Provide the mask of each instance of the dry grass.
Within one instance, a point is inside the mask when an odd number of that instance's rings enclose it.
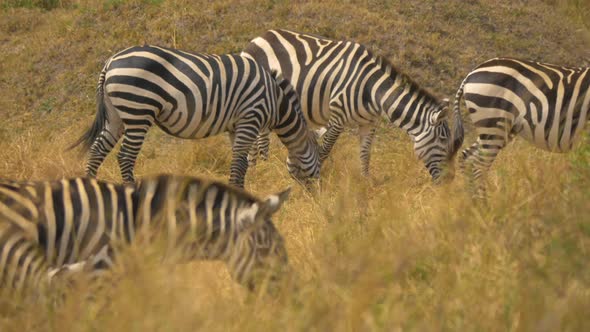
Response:
[[[288,204],[274,219],[286,239],[291,263],[298,272],[299,291],[286,290],[275,298],[249,294],[230,280],[222,264],[201,262],[177,267],[157,265],[157,248],[136,248],[127,256],[126,270],[114,272],[115,281],[102,284],[104,294],[91,302],[84,300],[85,289],[70,291],[64,304],[57,306],[38,304],[0,306],[1,331],[96,330],[118,331],[251,330],[351,330],[510,330],[581,331],[590,329],[590,188],[590,142],[587,138],[574,153],[563,155],[541,152],[518,140],[502,153],[489,177],[490,197],[488,209],[472,208],[461,176],[446,186],[432,187],[423,166],[413,157],[410,141],[397,130],[381,126],[374,145],[372,169],[376,180],[372,184],[361,178],[356,135],[344,134],[322,171],[322,185],[315,194],[296,186]],[[586,5],[579,1],[382,1],[354,2],[225,1],[209,2],[175,1],[57,1],[45,7],[34,1],[22,8],[14,1],[0,5],[0,159],[0,176],[24,179],[44,179],[83,174],[83,158],[63,151],[94,118],[94,86],[103,61],[118,49],[143,42],[216,53],[237,52],[252,38],[269,28],[284,27],[363,42],[388,57],[416,80],[440,95],[452,95],[464,75],[479,62],[493,56],[510,55],[572,65],[588,65],[590,44],[583,14],[571,9]],[[138,161],[137,175],[164,172],[204,175],[227,180],[230,159],[228,139],[222,136],[199,141],[181,141],[153,128]],[[262,196],[293,184],[284,165],[286,150],[274,139],[270,161],[249,170],[246,189]],[[120,181],[119,171],[113,154],[100,171],[99,178]]]

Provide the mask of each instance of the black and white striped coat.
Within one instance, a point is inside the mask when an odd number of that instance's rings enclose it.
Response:
[[[21,228],[18,224],[9,222],[4,218],[0,216],[0,295],[5,296],[15,292],[20,294],[29,287],[34,286],[40,288],[44,286],[48,278],[50,267],[41,248],[35,242],[35,233],[29,232],[27,228]],[[4,209],[0,203],[0,214]]]
[[[38,242],[38,233],[34,221],[39,220],[39,212],[34,203],[36,195],[34,183],[4,179],[0,179],[0,295],[6,296],[34,294],[39,295],[46,290],[54,278],[64,279],[71,275],[84,271],[87,266],[86,261],[63,265],[57,268],[50,266],[43,249]],[[93,257],[87,261],[95,261]]]
[[[320,158],[322,162],[328,155],[338,137],[346,125],[355,124],[359,126],[362,172],[366,176],[369,172],[370,147],[375,133],[375,121],[381,116],[408,133],[414,143],[415,153],[425,164],[433,179],[437,180],[441,175],[441,171],[453,157],[463,137],[460,117],[454,117],[458,122],[455,129],[459,134],[457,140],[452,136],[447,123],[448,101],[440,101],[397,70],[384,57],[376,56],[361,44],[349,41],[339,41],[313,35],[284,30],[270,30],[254,40],[244,49],[243,54],[251,57],[267,69],[277,71],[292,83],[299,95],[303,112],[310,125],[327,127],[320,150]]]
[[[590,68],[572,68],[525,60],[506,58],[495,58],[481,64],[468,74],[462,83],[456,95],[454,109],[459,112],[461,98],[463,97],[477,135],[477,141],[462,152],[462,163],[464,168],[470,172],[471,185],[478,181],[475,196],[485,197],[485,190],[482,179],[500,151],[515,136],[520,136],[539,148],[554,152],[568,152],[583,130],[590,117]]]
[[[319,177],[319,161],[317,144],[314,136],[308,131],[306,122],[302,115],[297,96],[287,81],[268,72],[252,60],[238,55],[221,55],[193,54],[174,49],[146,45],[128,48],[114,55],[108,60],[99,77],[97,99],[98,111],[93,125],[73,147],[84,142],[84,148],[91,151],[85,172],[90,176],[95,176],[104,159],[119,140],[124,137],[118,159],[124,182],[134,182],[133,172],[135,161],[150,127],[155,124],[170,135],[187,139],[199,139],[229,131],[232,144],[232,159],[229,183],[242,188],[248,165],[246,155],[261,132],[275,131],[289,152],[287,163],[290,174],[300,180]]]
[[[28,238],[30,242],[22,241],[31,249],[30,258],[38,260],[41,251],[45,260],[38,263],[55,271],[62,267],[89,261],[95,270],[112,266],[116,248],[123,248],[140,236],[150,243],[159,236],[166,241],[168,250],[164,255],[173,255],[183,261],[198,259],[212,259],[226,262],[231,275],[235,280],[251,289],[255,288],[263,278],[278,279],[287,265],[287,255],[282,238],[272,223],[271,217],[287,198],[289,190],[268,197],[262,201],[237,188],[213,181],[185,176],[159,175],[141,179],[139,183],[131,185],[116,185],[89,178],[76,178],[54,181],[23,184],[19,190],[16,184],[0,184],[0,229],[7,229],[6,233]],[[25,266],[7,265],[1,265],[3,276],[19,275],[27,276],[29,271]],[[21,260],[28,259],[26,255],[11,250],[4,252],[6,257],[13,255]],[[11,247],[8,239],[0,233],[0,248]],[[10,277],[4,284],[15,284]],[[37,273],[29,275],[38,277]]]

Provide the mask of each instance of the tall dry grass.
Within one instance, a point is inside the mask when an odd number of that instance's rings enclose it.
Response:
[[[63,304],[3,302],[0,306],[0,331],[87,331],[284,330],[347,331],[370,330],[510,330],[581,331],[589,329],[590,291],[590,142],[587,136],[570,155],[544,153],[517,139],[501,153],[489,177],[489,207],[475,209],[466,195],[463,176],[444,186],[432,186],[424,167],[414,158],[409,140],[399,131],[382,124],[377,132],[371,168],[375,179],[368,181],[360,176],[357,136],[345,132],[322,170],[322,184],[311,194],[293,183],[285,168],[286,151],[275,138],[272,143],[270,160],[248,171],[246,189],[261,196],[294,185],[293,196],[273,220],[286,240],[290,261],[297,275],[285,283],[297,283],[297,292],[288,286],[276,297],[248,293],[230,279],[222,263],[200,262],[177,266],[159,263],[157,246],[132,248],[123,258],[123,267],[102,283],[82,285],[68,292]],[[23,179],[42,179],[83,174],[83,157],[64,150],[94,118],[94,87],[103,61],[118,49],[145,41],[197,51],[238,52],[248,40],[274,26],[357,40],[390,57],[395,64],[438,95],[452,95],[464,75],[480,61],[500,54],[527,57],[557,63],[584,64],[590,44],[579,20],[569,19],[569,11],[545,2],[478,1],[383,1],[353,2],[219,1],[214,3],[186,1],[63,1],[51,10],[4,6],[0,15],[0,176]],[[136,166],[137,175],[164,172],[201,175],[227,180],[231,155],[227,137],[221,136],[198,141],[173,139],[155,128],[149,134]],[[121,181],[114,153],[100,170],[100,179]],[[90,301],[86,297],[98,288],[101,292]]]

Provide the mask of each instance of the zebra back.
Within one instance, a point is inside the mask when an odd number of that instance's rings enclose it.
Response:
[[[4,179],[0,179],[0,220],[5,223],[9,223],[19,228],[27,234],[32,239],[37,239],[37,228],[30,222],[37,219],[39,214],[35,202],[37,192],[34,187],[33,183],[24,181],[20,182],[15,180]]]

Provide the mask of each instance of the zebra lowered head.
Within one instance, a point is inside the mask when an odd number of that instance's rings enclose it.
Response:
[[[279,233],[271,220],[271,216],[277,212],[290,193],[290,187],[284,191],[267,197],[264,201],[258,202],[238,212],[238,224],[242,227],[240,231],[241,237],[237,240],[236,249],[227,262],[231,275],[235,280],[249,289],[253,290],[266,281],[269,290],[273,290],[289,268],[288,257],[283,238]]]
[[[425,121],[425,128],[419,128],[422,132],[410,136],[414,138],[414,150],[417,157],[423,161],[435,184],[438,184],[444,181],[452,180],[454,176],[454,158],[463,141],[463,130],[462,119],[459,113],[453,113],[453,131],[449,126],[448,120],[449,106],[449,100],[445,98],[438,104],[433,104],[432,109],[429,113],[428,121]]]
[[[288,269],[288,260],[283,238],[273,224],[272,217],[288,198],[291,188],[287,189],[260,199],[239,188],[219,182],[187,176],[161,174],[142,178],[136,184],[130,198],[134,212],[133,228],[137,238],[148,234],[148,243],[152,241],[150,234],[158,236],[168,244],[168,249],[164,255],[168,259],[168,253],[184,262],[199,260],[218,260],[226,263],[229,273],[235,281],[252,291],[257,290],[263,285],[267,285],[267,290],[272,291]]]

